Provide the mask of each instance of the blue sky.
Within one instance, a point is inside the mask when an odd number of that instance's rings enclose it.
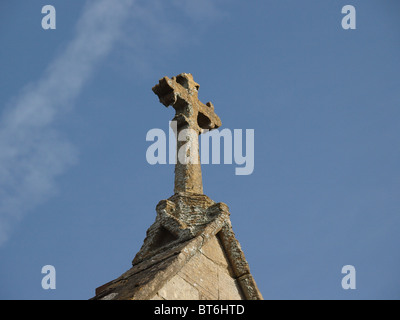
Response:
[[[129,268],[131,261],[143,242],[147,228],[154,222],[157,202],[173,195],[173,165],[151,165],[146,162],[147,132],[155,127],[168,131],[168,122],[174,115],[173,109],[163,107],[151,90],[161,77],[189,72],[200,85],[199,97],[203,102],[212,101],[225,129],[255,129],[255,169],[250,176],[235,176],[236,165],[203,165],[204,192],[215,201],[228,204],[235,233],[242,246],[254,277],[265,299],[400,299],[400,259],[399,246],[400,208],[399,132],[400,110],[400,2],[393,0],[344,1],[288,0],[249,1],[221,0],[186,1],[180,0],[60,1],[3,1],[0,5],[0,88],[0,299],[90,299],[95,288],[117,277]],[[357,9],[357,30],[343,30],[341,8],[349,4]],[[56,290],[42,290],[41,267],[52,264],[56,270]],[[56,8],[56,30],[43,30],[41,8],[49,3]],[[353,265],[356,270],[357,290],[342,290],[343,265]]]

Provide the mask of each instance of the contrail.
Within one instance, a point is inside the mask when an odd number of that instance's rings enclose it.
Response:
[[[61,137],[55,126],[56,118],[71,106],[98,64],[111,50],[115,41],[121,36],[121,26],[128,16],[134,0],[97,0],[87,2],[76,27],[76,35],[70,42],[63,53],[58,56],[49,64],[42,77],[22,90],[18,97],[8,104],[0,120],[0,245],[7,241],[12,231],[12,226],[27,212],[50,197],[54,193],[55,183],[55,178],[77,162],[77,150],[71,143]]]

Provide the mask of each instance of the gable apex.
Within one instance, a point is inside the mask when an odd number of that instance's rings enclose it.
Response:
[[[203,204],[191,208],[189,197],[194,195],[175,195],[169,199],[161,201],[157,207],[157,217],[155,222],[149,229],[143,245],[133,261],[132,268],[115,280],[98,288],[94,299],[129,299],[133,300],[166,299],[194,299],[198,294],[200,299],[230,299],[234,297],[243,299],[260,300],[262,296],[250,272],[249,266],[232,229],[228,207],[222,203],[215,203],[204,198]],[[157,236],[163,230],[174,235],[175,239],[171,239],[159,248],[155,247]],[[165,297],[166,293],[172,284],[179,287],[172,297]],[[195,217],[197,212],[202,217],[200,222]],[[179,214],[179,223],[172,218]],[[214,282],[214,287],[210,285],[205,284]],[[183,294],[178,295],[180,288]]]

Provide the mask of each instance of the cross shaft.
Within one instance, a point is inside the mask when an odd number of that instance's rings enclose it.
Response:
[[[203,194],[202,176],[201,169],[198,136],[205,130],[207,131],[215,129],[221,126],[221,121],[214,111],[214,107],[211,102],[204,104],[198,99],[199,84],[194,81],[191,74],[183,73],[175,77],[170,78],[166,77],[160,79],[158,84],[151,89],[158,96],[161,103],[166,107],[173,106],[176,112],[175,116],[173,119],[177,124],[176,136],[177,140],[177,162],[175,168],[175,193],[184,192]]]

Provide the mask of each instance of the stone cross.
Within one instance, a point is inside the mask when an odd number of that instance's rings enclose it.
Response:
[[[217,128],[221,126],[221,121],[214,111],[214,105],[210,102],[204,104],[198,100],[198,96],[199,84],[194,81],[191,74],[183,73],[175,77],[170,78],[166,77],[160,79],[158,84],[152,88],[153,92],[158,96],[161,103],[167,107],[172,105],[176,111],[176,114],[172,121],[176,121],[177,155],[177,160],[175,168],[175,193],[184,192],[203,194],[203,190],[199,148],[199,136],[204,130],[208,131]]]

